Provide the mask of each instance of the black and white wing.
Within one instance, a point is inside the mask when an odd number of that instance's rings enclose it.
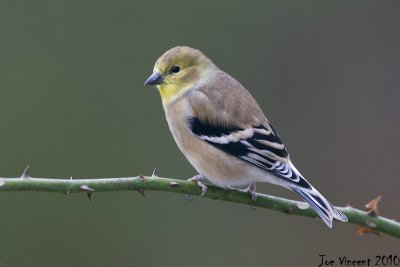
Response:
[[[347,221],[346,216],[338,210],[315,189],[297,170],[290,161],[288,153],[281,139],[272,125],[267,122],[250,128],[242,128],[234,126],[227,126],[215,125],[209,122],[204,122],[197,118],[193,117],[188,121],[191,132],[208,143],[235,157],[247,162],[282,179],[288,183],[288,187],[298,194],[308,203],[312,206],[326,224],[331,228],[333,218],[343,221]]]
[[[257,126],[245,129],[233,126],[219,126],[191,117],[189,123],[191,132],[203,140],[227,153],[232,156],[236,157],[289,182],[305,188],[310,188],[309,184],[305,179],[301,179],[301,176],[289,161],[289,155],[281,139],[271,124],[267,126],[261,124]]]

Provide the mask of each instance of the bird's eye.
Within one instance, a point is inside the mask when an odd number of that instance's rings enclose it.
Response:
[[[178,66],[173,66],[171,69],[172,72],[174,73],[178,73],[180,71],[180,67]]]

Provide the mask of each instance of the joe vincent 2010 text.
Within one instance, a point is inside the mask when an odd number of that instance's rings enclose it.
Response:
[[[348,258],[345,256],[339,257],[336,259],[328,258],[328,256],[320,253],[319,258],[320,256],[320,261],[318,267],[327,266],[371,266],[372,262],[371,258],[359,259],[352,259]]]

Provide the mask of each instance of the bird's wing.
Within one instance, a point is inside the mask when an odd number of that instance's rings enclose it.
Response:
[[[199,138],[206,142],[230,155],[247,162],[267,172],[271,173],[280,178],[304,188],[310,188],[310,184],[303,178],[290,162],[288,153],[281,139],[271,124],[267,122],[256,126],[244,128],[233,126],[228,126],[216,125],[209,121],[204,121],[195,117],[191,117],[188,121],[190,131]]]

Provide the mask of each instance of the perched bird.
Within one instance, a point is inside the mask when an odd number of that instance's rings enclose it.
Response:
[[[179,46],[165,52],[156,62],[151,76],[145,81],[145,85],[156,85],[161,96],[166,118],[171,132],[179,148],[199,174],[189,180],[196,182],[201,186],[204,194],[208,188],[201,180],[205,178],[215,185],[225,188],[247,186],[247,190],[255,201],[256,197],[255,182],[266,182],[282,186],[297,193],[313,208],[327,225],[331,227],[334,218],[341,221],[346,222],[347,218],[319,193],[299,172],[292,163],[288,153],[281,139],[251,94],[235,79],[220,69],[200,51],[189,47]]]

